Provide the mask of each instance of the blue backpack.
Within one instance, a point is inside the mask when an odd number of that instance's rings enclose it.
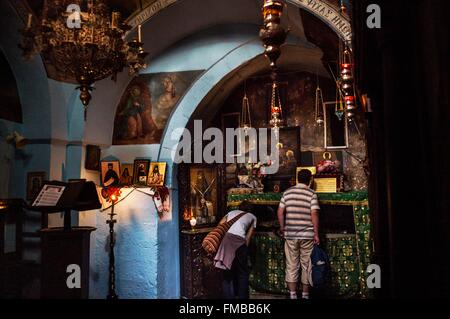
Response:
[[[327,282],[330,268],[329,264],[329,260],[327,255],[323,249],[316,245],[314,247],[311,253],[312,275],[312,279],[313,287],[319,289],[324,288]]]

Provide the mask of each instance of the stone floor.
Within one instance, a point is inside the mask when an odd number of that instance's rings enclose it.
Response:
[[[264,293],[252,292],[250,295],[250,299],[288,299],[288,297],[287,295],[275,294],[268,294]]]

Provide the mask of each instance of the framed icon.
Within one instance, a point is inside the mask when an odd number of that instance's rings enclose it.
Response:
[[[133,176],[133,184],[141,186],[147,186],[147,181],[150,163],[150,160],[146,159],[137,159],[134,161]]]
[[[85,169],[89,170],[100,171],[100,161],[101,151],[99,147],[100,146],[92,145],[87,145],[86,147],[85,168]]]
[[[164,184],[166,168],[166,163],[164,162],[153,162],[149,164],[151,165],[150,166],[147,179],[147,185],[152,186],[163,186]]]
[[[120,163],[117,159],[112,161],[101,161],[101,182],[102,186],[107,187],[113,186],[114,187],[119,186],[120,182],[120,177],[119,177],[121,173],[120,168]]]
[[[41,171],[43,172],[29,172],[27,175],[27,197],[26,195],[27,200],[34,200],[39,193],[43,185],[43,183],[46,177],[46,172]]]

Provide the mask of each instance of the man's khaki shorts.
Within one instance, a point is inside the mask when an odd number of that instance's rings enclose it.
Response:
[[[286,282],[290,282],[294,283],[298,282],[299,272],[301,266],[301,283],[305,285],[311,285],[312,282],[311,277],[311,262],[310,257],[314,244],[313,240],[297,239],[286,239],[285,242],[286,268],[286,276],[285,278]]]

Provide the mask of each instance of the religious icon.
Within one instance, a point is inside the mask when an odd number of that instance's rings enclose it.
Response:
[[[99,171],[100,169],[100,156],[101,152],[99,147],[95,145],[87,145],[86,148],[85,169]]]
[[[101,178],[102,186],[107,187],[115,187],[119,186],[120,180],[119,175],[120,177],[120,165],[119,161],[115,160],[116,161],[102,161],[101,164]]]
[[[165,177],[166,163],[164,162],[155,162],[150,164],[149,175],[148,173],[147,184],[150,186],[163,186]]]
[[[148,185],[147,184],[147,180],[150,163],[150,160],[141,159],[137,159],[134,161],[133,180],[133,184],[144,186]]]
[[[142,74],[134,78],[130,83],[123,95],[118,106],[114,122],[113,145],[134,144],[155,144],[159,143],[169,117],[173,109],[183,94],[195,80],[202,71],[185,71],[182,72]]]
[[[217,210],[217,186],[216,177],[213,169],[203,168],[192,168],[190,172],[191,188],[191,208],[193,213],[193,217],[195,217],[198,225],[215,222]]]
[[[33,200],[38,194],[43,185],[44,179],[45,181],[46,172],[29,172],[27,175],[27,200]]]
[[[133,184],[133,164],[122,164],[121,167],[120,184],[124,186],[128,186]]]

